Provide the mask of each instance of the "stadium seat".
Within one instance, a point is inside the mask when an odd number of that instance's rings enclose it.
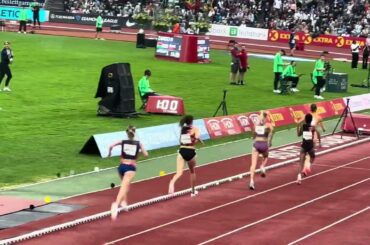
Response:
[[[147,99],[141,96],[140,87],[138,87],[138,91],[140,99],[141,99],[142,103],[141,107],[138,109],[143,110],[144,110],[146,106],[147,100]]]
[[[285,80],[287,79],[281,79],[280,84],[280,88],[281,94],[290,94],[291,92],[292,82],[290,81]]]

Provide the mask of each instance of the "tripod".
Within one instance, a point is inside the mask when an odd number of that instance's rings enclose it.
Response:
[[[223,90],[223,98],[213,116],[214,118],[222,106],[223,115],[225,115],[223,116],[228,115],[226,101],[226,96],[227,90]]]
[[[347,118],[348,114],[349,113],[352,123],[354,127],[354,130],[355,134],[359,140],[359,135],[353,117],[350,109],[349,104],[350,99],[348,97],[347,100],[346,106],[341,115],[332,133],[332,135],[334,134],[341,120],[344,118],[344,121]],[[341,135],[341,139],[343,135],[343,133],[342,132]]]

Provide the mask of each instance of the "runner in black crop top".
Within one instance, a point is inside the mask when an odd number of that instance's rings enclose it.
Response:
[[[195,133],[193,129],[193,126],[186,126],[188,125],[181,127],[180,144],[182,146],[194,146],[197,140]]]
[[[177,159],[177,164],[176,173],[171,180],[169,184],[169,191],[168,189],[169,194],[173,194],[175,190],[175,184],[179,177],[180,178],[183,172],[184,168],[185,162],[187,162],[191,176],[191,180],[192,196],[198,195],[195,189],[195,181],[196,177],[195,173],[196,157],[195,145],[197,141],[201,141],[200,138],[200,131],[197,127],[193,126],[193,117],[190,115],[186,115],[181,119],[180,124],[181,129],[180,132],[180,148],[178,152]]]
[[[139,141],[133,140],[123,140],[121,143],[121,157],[122,159],[137,160],[137,158],[141,148],[140,143]]]
[[[315,159],[315,155],[314,140],[316,136],[317,138],[317,133],[315,128],[312,124],[313,117],[312,114],[306,114],[305,117],[304,121],[300,122],[297,127],[297,135],[302,137],[302,140],[300,156],[300,162],[298,170],[297,183],[297,184],[301,184],[302,174],[306,175],[310,172],[311,172],[310,166],[314,161]],[[310,165],[305,167],[305,160],[307,155],[309,155],[310,159]]]

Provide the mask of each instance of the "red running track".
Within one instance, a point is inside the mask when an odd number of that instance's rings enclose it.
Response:
[[[113,222],[108,218],[85,224],[25,242],[25,244],[74,244],[78,240],[78,244],[102,244],[110,242],[120,244],[209,244],[287,244],[313,233],[319,232],[301,241],[306,244],[337,244],[346,241],[353,244],[366,244],[370,239],[369,229],[370,225],[369,217],[370,210],[364,210],[370,206],[370,155],[368,151],[370,143],[366,143],[318,157],[316,163],[313,168],[314,174],[304,180],[301,186],[295,185],[296,169],[296,164],[269,171],[267,179],[257,178],[256,183],[257,191],[253,192],[247,189],[247,180],[243,179],[201,191],[199,196],[195,198],[185,196],[152,205],[120,215],[117,221]],[[317,231],[352,215],[355,216],[321,231]],[[349,231],[349,227],[357,228]],[[352,236],[347,236],[350,231]],[[354,215],[363,210],[360,214]]]

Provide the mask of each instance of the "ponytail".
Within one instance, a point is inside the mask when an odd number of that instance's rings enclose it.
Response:
[[[129,140],[133,140],[135,136],[136,128],[133,126],[131,125],[130,124],[126,130],[126,133],[128,137]]]
[[[181,126],[179,127],[188,126],[192,125],[194,119],[192,115],[186,115],[182,118],[181,119],[179,124]]]

